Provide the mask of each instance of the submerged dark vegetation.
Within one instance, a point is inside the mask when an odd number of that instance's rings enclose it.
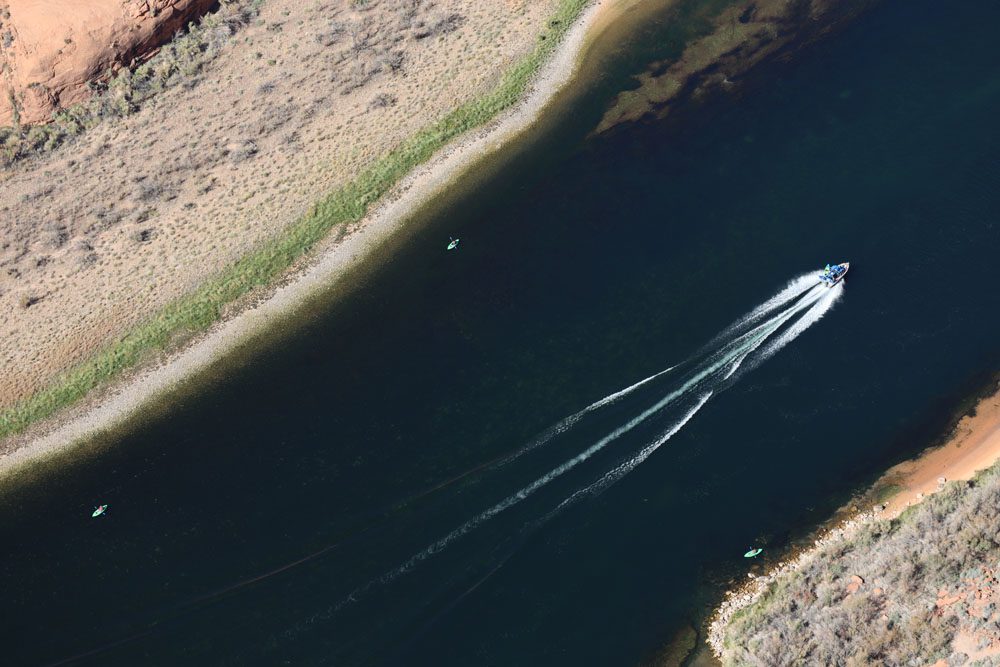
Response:
[[[1000,585],[997,578],[1000,560],[1000,468],[996,465],[970,482],[954,482],[894,519],[864,524],[852,538],[843,538],[823,547],[801,568],[780,576],[756,603],[736,613],[724,633],[724,665],[799,665],[803,664],[856,665],[927,665],[944,658],[951,665],[969,664],[984,667],[1000,664]],[[954,644],[957,637],[963,638],[962,647],[985,652],[974,661]]]

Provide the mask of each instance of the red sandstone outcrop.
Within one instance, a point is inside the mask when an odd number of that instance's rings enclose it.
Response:
[[[213,0],[0,0],[0,127],[14,124],[16,110],[20,122],[25,124],[48,122],[54,110],[86,99],[90,95],[87,84],[117,65],[127,64],[146,55],[171,38],[179,28],[201,15],[213,4]]]

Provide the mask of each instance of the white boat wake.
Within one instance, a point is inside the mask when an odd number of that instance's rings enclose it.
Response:
[[[574,455],[488,508],[475,515],[398,566],[356,589],[328,611],[332,614],[347,604],[357,600],[374,586],[388,584],[496,516],[525,501],[537,492],[593,458],[611,444],[646,422],[669,414],[669,409],[680,408],[684,411],[659,435],[587,484],[572,492],[552,509],[529,524],[538,527],[583,498],[601,493],[633,471],[685,427],[710,399],[738,380],[743,374],[758,366],[817,322],[830,310],[842,294],[843,285],[821,286],[813,274],[795,278],[768,300],[736,321],[684,365],[684,370],[659,399]],[[658,372],[625,388],[612,393],[558,422],[531,441],[488,468],[499,468],[561,436],[569,437],[577,424],[592,414],[637,392],[641,387],[654,386],[654,382],[681,365],[676,365]]]
[[[625,388],[602,398],[583,409],[565,418],[544,431],[526,445],[492,465],[490,469],[500,467],[514,461],[530,451],[545,444],[557,436],[565,432],[587,415],[601,408],[613,404],[641,387],[676,368],[676,366],[671,366]]]

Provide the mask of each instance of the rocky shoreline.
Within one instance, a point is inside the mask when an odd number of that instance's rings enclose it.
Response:
[[[855,505],[864,505],[878,499],[878,503],[870,510],[849,515],[826,530],[810,545],[784,559],[764,575],[748,574],[748,582],[727,592],[711,617],[707,640],[713,654],[719,659],[723,655],[725,631],[734,615],[756,603],[777,579],[802,568],[827,546],[854,538],[858,530],[877,520],[895,520],[902,512],[919,504],[943,490],[949,481],[971,481],[982,471],[991,468],[1000,458],[1000,385],[992,384],[993,389],[977,401],[970,413],[955,419],[951,432],[943,444],[928,449],[917,457],[894,466],[887,471],[856,501]],[[879,495],[887,489],[894,489],[893,496],[884,499]]]
[[[727,592],[722,603],[716,608],[709,625],[707,641],[714,656],[721,660],[723,656],[725,630],[734,615],[754,604],[770,587],[778,578],[801,568],[812,560],[820,550],[841,541],[852,538],[859,529],[875,520],[881,519],[884,505],[877,505],[871,510],[858,513],[826,531],[804,550],[782,561],[763,575],[748,574],[748,581],[741,586]]]

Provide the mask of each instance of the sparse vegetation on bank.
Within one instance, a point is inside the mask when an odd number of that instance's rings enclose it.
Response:
[[[735,613],[722,631],[722,660],[725,665],[789,665],[808,664],[853,665],[928,665],[933,664],[990,666],[1000,664],[1000,496],[1000,470],[995,466],[969,482],[953,482],[894,519],[868,522],[853,533],[825,544],[798,566],[775,576],[768,589],[753,603]]]
[[[523,97],[533,77],[586,5],[589,0],[562,0],[533,52],[513,65],[491,92],[475,101],[462,105],[431,126],[418,133],[364,170],[352,181],[313,206],[309,213],[264,247],[243,258],[191,294],[171,304],[98,355],[69,371],[51,387],[36,394],[0,415],[0,438],[21,432],[31,424],[80,399],[96,387],[112,379],[151,353],[163,349],[179,337],[203,331],[219,319],[223,307],[257,287],[271,283],[336,227],[359,220],[375,202],[415,166],[425,161],[453,138],[492,119]]]

